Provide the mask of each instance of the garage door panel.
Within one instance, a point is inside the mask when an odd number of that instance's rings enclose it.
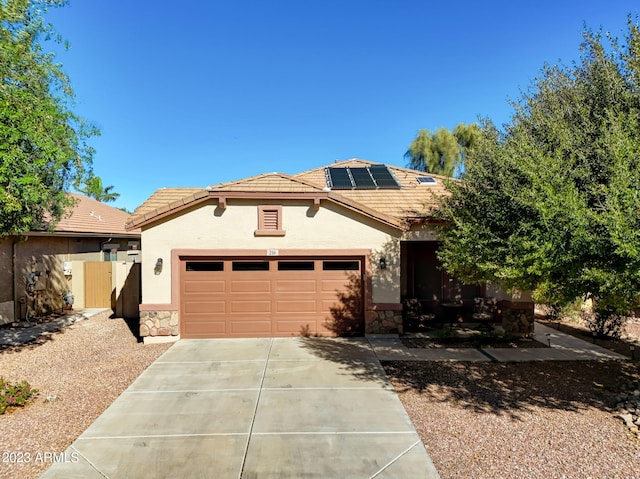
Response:
[[[184,333],[191,337],[225,337],[227,333],[226,327],[227,323],[224,319],[219,321],[209,321],[187,322],[184,326]]]
[[[236,335],[250,335],[254,333],[271,334],[271,320],[257,321],[250,319],[245,320],[234,320],[230,321],[230,333]]]
[[[231,314],[238,313],[270,314],[272,302],[270,300],[258,301],[234,300],[230,302],[230,309],[229,311]]]
[[[225,307],[226,303],[225,301],[190,301],[185,303],[184,308],[185,313],[190,314],[196,314],[200,313],[211,314],[223,314],[227,311]]]
[[[214,281],[184,281],[183,291],[187,294],[192,293],[224,293],[225,291],[226,281],[216,280]]]
[[[276,313],[315,313],[317,310],[317,302],[314,300],[280,300],[276,302]]]
[[[310,280],[275,280],[275,292],[290,292],[315,293],[317,289],[317,282],[314,278]]]
[[[320,284],[320,291],[325,292],[347,291],[350,289],[349,284],[345,282],[345,279],[323,279]]]
[[[293,320],[288,321],[284,320],[280,320],[276,321],[276,335],[282,336],[301,335],[308,335],[306,334],[315,335],[316,333],[316,321],[315,318],[309,321]]]
[[[328,312],[329,312],[334,308],[338,308],[340,309],[345,306],[339,301],[336,299],[330,299],[326,300],[322,300],[321,303],[321,310]]]
[[[230,292],[235,293],[244,293],[267,292],[271,292],[271,288],[272,284],[270,280],[231,280],[230,283]]]

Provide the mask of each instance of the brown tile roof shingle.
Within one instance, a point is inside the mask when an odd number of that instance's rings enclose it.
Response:
[[[401,189],[370,189],[334,190],[334,192],[398,219],[428,217],[430,208],[437,206],[440,197],[447,194],[444,185],[445,177],[390,165],[386,165],[401,185]],[[377,163],[359,159],[352,159],[339,162],[293,175],[293,177],[322,187],[326,186],[325,168],[330,167],[364,167]],[[423,176],[431,176],[437,181],[432,184],[420,184],[416,178]]]
[[[86,196],[73,193],[68,194],[75,200],[75,204],[72,208],[71,213],[68,217],[63,218],[55,227],[54,232],[61,233],[68,233],[120,235],[140,234],[140,229],[126,230],[125,226],[131,215],[119,209],[100,202]]]
[[[214,185],[207,187],[208,191],[260,192],[289,193],[312,193],[322,191],[322,188],[305,181],[302,179],[279,173],[268,173],[235,181]]]
[[[191,196],[197,193],[205,191],[205,188],[161,188],[153,193],[149,198],[132,213],[132,218],[143,216],[153,212],[157,209],[183,199]]]

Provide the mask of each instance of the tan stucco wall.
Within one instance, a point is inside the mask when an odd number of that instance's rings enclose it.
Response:
[[[0,239],[0,303],[11,301],[13,300],[12,272],[11,274],[12,267],[13,243],[10,238]]]
[[[13,298],[12,262],[13,248],[11,239],[4,238],[0,240],[0,325],[13,322],[15,318],[15,306]]]
[[[417,226],[413,226],[410,231],[405,232],[402,236],[402,241],[437,241],[437,233],[434,227],[429,225],[421,225]]]
[[[176,249],[236,250],[241,249],[262,250],[275,249],[280,250],[303,249],[363,249],[372,250],[372,300],[377,303],[400,303],[399,232],[340,206],[323,202],[319,210],[314,211],[311,201],[282,204],[283,228],[287,233],[282,237],[254,237],[258,222],[257,206],[270,203],[242,200],[229,200],[226,209],[222,210],[214,204],[207,204],[172,217],[152,227],[143,229],[142,240],[144,247],[142,254],[142,304],[171,304],[171,250]],[[378,271],[378,260],[379,256],[385,256],[388,267],[383,271]],[[161,274],[154,274],[154,266],[158,258],[164,260]]]
[[[5,306],[3,310],[9,307],[5,303],[14,302],[15,319],[23,319],[25,314],[25,299],[29,297],[26,292],[26,275],[31,271],[41,271],[38,288],[43,288],[37,299],[46,310],[53,310],[61,308],[62,304],[61,296],[64,291],[71,290],[75,300],[73,307],[76,309],[84,307],[84,292],[83,261],[103,261],[102,244],[107,241],[121,244],[122,251],[118,252],[118,261],[129,261],[133,260],[127,255],[128,239],[58,237],[53,236],[29,235],[23,238],[11,237],[0,241],[0,304]],[[72,263],[72,275],[64,275],[63,264],[66,260]],[[15,266],[15,276],[12,270]]]
[[[139,309],[139,269],[141,265],[136,263],[118,261],[113,263],[112,275],[116,300],[115,309],[116,316],[122,318],[134,318],[138,317]]]
[[[71,290],[74,297],[73,309],[81,309],[85,307],[84,282],[84,261],[71,261],[72,268],[71,275],[67,277],[69,278]]]
[[[23,319],[26,311],[25,300],[37,309],[52,310],[61,308],[61,294],[70,288],[69,279],[63,273],[62,263],[68,256],[68,252],[75,246],[66,238],[29,237],[15,243],[15,298],[18,318]],[[40,272],[36,289],[40,291],[36,298],[29,297],[26,292],[26,277],[29,272]],[[33,305],[32,300],[38,301],[38,306]]]

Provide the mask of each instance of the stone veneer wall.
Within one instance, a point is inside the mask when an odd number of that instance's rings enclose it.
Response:
[[[402,311],[394,310],[375,310],[369,312],[373,318],[368,321],[365,327],[365,334],[402,334],[403,330],[403,320]]]
[[[501,313],[502,327],[506,332],[521,336],[530,336],[534,331],[534,302],[517,302],[504,300],[499,302],[499,308]]]
[[[140,311],[140,337],[157,336],[179,336],[178,315],[178,311]]]

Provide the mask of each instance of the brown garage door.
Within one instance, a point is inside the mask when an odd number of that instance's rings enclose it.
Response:
[[[362,258],[329,257],[325,258],[266,258],[185,258],[181,262],[181,335],[185,338],[243,337],[314,335],[328,335],[361,334],[363,327],[362,288]]]

